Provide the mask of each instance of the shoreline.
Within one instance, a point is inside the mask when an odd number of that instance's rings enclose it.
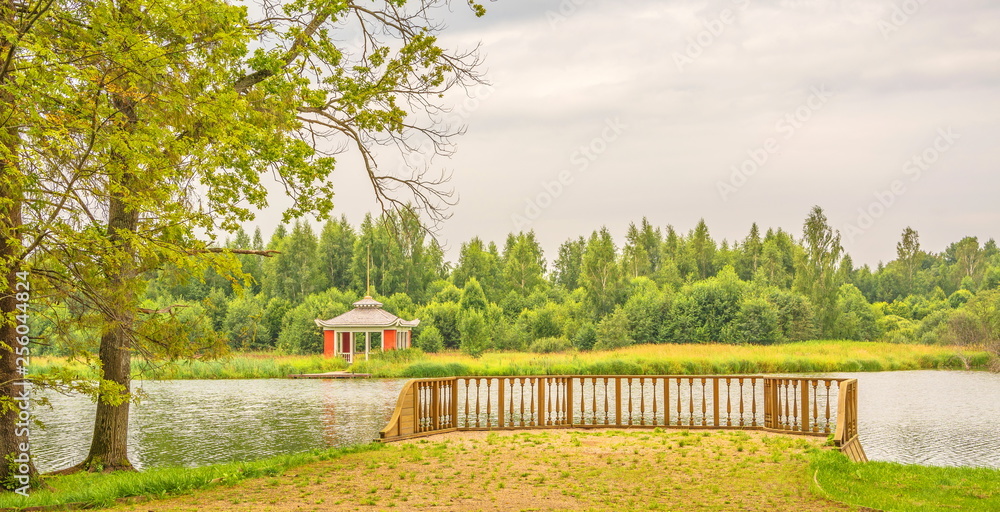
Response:
[[[326,359],[319,355],[285,355],[269,353],[235,353],[213,361],[179,361],[154,371],[145,370],[143,361],[135,361],[132,378],[144,380],[198,380],[284,378],[291,374],[308,374],[346,371],[352,373],[369,374],[373,378],[412,378],[470,376],[576,375],[716,375],[893,371],[929,369],[970,370],[986,369],[992,356],[986,351],[976,347],[898,344],[874,342],[814,340],[773,345],[671,344],[641,345],[603,352],[563,352],[543,354],[524,352],[489,352],[476,359],[454,351],[431,354],[412,349],[375,355],[368,361],[360,361],[350,366],[338,359]],[[83,364],[49,356],[34,358],[32,370],[35,375],[50,375],[67,368],[76,378],[90,380],[97,376],[93,369]]]

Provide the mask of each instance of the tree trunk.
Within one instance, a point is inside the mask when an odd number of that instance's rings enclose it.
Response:
[[[16,330],[18,323],[15,316],[22,312],[17,309],[16,291],[19,280],[17,273],[21,271],[21,260],[24,250],[21,237],[22,231],[20,172],[15,159],[19,144],[16,128],[8,128],[2,132],[4,150],[9,156],[0,176],[0,219],[0,263],[2,286],[0,290],[0,405],[0,486],[9,490],[22,489],[37,478],[38,473],[30,458],[30,446],[28,436],[29,420],[22,419],[19,404],[24,403],[24,395],[27,391],[26,381],[18,371],[16,347],[23,347],[17,340],[21,337]],[[10,97],[3,97],[3,102],[7,108],[13,108]],[[26,473],[20,470],[23,463],[29,468]]]
[[[119,167],[119,173],[109,173],[110,186],[117,179],[116,187],[109,186],[107,229],[105,235],[110,243],[110,254],[103,255],[102,269],[107,283],[105,305],[102,311],[104,327],[99,350],[103,380],[111,382],[117,390],[103,385],[98,395],[95,423],[91,447],[87,458],[72,470],[109,472],[125,470],[134,471],[127,452],[129,410],[131,385],[131,355],[136,313],[139,301],[135,282],[137,278],[136,249],[131,239],[137,233],[139,212],[119,190],[131,191],[137,186],[138,180],[128,155],[116,152],[112,159]],[[132,133],[138,122],[135,99],[123,96],[116,96],[111,99],[122,117],[120,130]]]
[[[21,418],[20,404],[27,405],[23,397],[27,390],[26,381],[18,371],[16,348],[20,347],[16,316],[20,312],[17,308],[16,290],[24,249],[22,241],[22,176],[17,157],[20,146],[20,138],[16,126],[18,122],[15,112],[15,99],[11,93],[4,91],[0,96],[0,116],[6,121],[0,131],[0,137],[4,155],[0,160],[0,250],[0,331],[0,488],[26,493],[31,482],[37,480],[38,473],[30,458],[28,430],[30,418],[26,421]],[[8,0],[0,4],[0,15],[5,25],[10,25],[14,18],[14,4]],[[0,46],[0,55],[13,55],[11,44],[5,40]],[[0,83],[7,84],[9,77],[10,61],[0,74]]]
[[[103,389],[99,392],[93,437],[90,451],[86,459],[74,469],[105,472],[134,469],[128,458],[127,447],[130,398],[122,394],[130,392],[131,380],[131,352],[137,300],[132,281],[135,280],[134,249],[129,241],[123,237],[136,232],[139,213],[130,209],[120,197],[112,196],[109,211],[108,236],[117,253],[105,260],[109,296],[103,312],[105,328],[100,340],[99,357],[102,364],[102,378],[114,384],[116,389]],[[127,173],[125,179],[131,181]]]

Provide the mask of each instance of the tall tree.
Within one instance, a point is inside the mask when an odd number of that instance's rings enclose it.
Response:
[[[412,12],[391,1],[382,6],[307,1],[265,6],[265,21],[250,24],[244,9],[213,0],[150,2],[143,0],[107,0],[90,9],[80,26],[89,27],[70,60],[91,73],[76,84],[85,89],[74,107],[94,120],[112,120],[98,126],[103,135],[85,168],[96,174],[82,198],[74,198],[85,212],[95,192],[107,215],[95,221],[96,258],[89,272],[82,257],[68,264],[70,273],[89,289],[87,298],[100,297],[104,323],[100,350],[103,378],[92,447],[81,468],[127,469],[128,362],[141,325],[134,311],[141,289],[134,278],[143,269],[169,257],[204,255],[196,260],[212,262],[218,252],[195,239],[196,230],[231,229],[251,216],[249,208],[266,206],[266,190],[259,177],[272,170],[295,201],[285,214],[285,220],[313,212],[323,217],[332,209],[329,175],[335,161],[315,141],[341,138],[361,154],[375,196],[385,208],[399,208],[412,199],[435,219],[449,195],[439,188],[448,178],[428,176],[426,168],[401,167],[405,173],[384,173],[376,162],[374,148],[382,143],[416,153],[425,141],[433,154],[448,153],[451,136],[461,131],[442,120],[438,99],[449,89],[478,81],[476,52],[449,52],[438,46],[434,33],[439,29],[429,18],[436,2],[422,2]],[[365,42],[356,53],[335,42],[334,36],[353,20]],[[74,250],[69,230],[54,238],[58,250]],[[251,34],[260,36],[254,54],[243,61]],[[399,104],[422,112],[414,117]]]
[[[497,300],[500,289],[500,283],[502,272],[499,262],[500,257],[496,252],[496,246],[491,244],[487,246],[480,237],[475,237],[461,245],[459,260],[452,274],[452,280],[456,287],[464,287],[467,281],[473,278],[478,280],[487,296],[492,300]]]
[[[837,316],[837,299],[840,282],[838,270],[843,250],[840,241],[840,234],[830,226],[822,209],[815,205],[810,212],[803,226],[803,246],[805,250],[799,260],[798,269],[795,279],[795,289],[809,298],[816,309],[816,315],[822,335],[833,335]]]
[[[351,283],[350,267],[353,255],[353,250],[356,236],[352,226],[348,222],[346,216],[342,216],[338,222],[332,219],[326,222],[320,236],[317,249],[318,281],[320,285],[320,291],[333,287],[341,291],[346,290],[350,287]]]
[[[545,262],[542,250],[533,231],[526,233],[520,233],[509,237],[502,259],[504,263],[503,274],[508,288],[514,290],[523,297],[528,295],[544,283]]]
[[[11,461],[23,453],[18,447],[30,442],[24,430],[18,428],[19,396],[25,389],[25,380],[19,372],[16,349],[26,346],[21,344],[22,334],[17,332],[18,316],[26,314],[30,304],[26,301],[17,300],[18,292],[30,294],[31,280],[26,278],[29,269],[25,264],[26,253],[22,210],[29,176],[24,171],[20,156],[24,150],[21,131],[25,129],[26,119],[31,116],[25,103],[30,102],[35,83],[30,77],[23,76],[26,69],[43,68],[32,37],[33,33],[49,22],[48,7],[39,4],[37,15],[28,16],[11,1],[0,3],[0,24],[6,37],[0,38],[0,54],[5,62],[0,72],[0,164],[0,455],[6,461]],[[38,475],[29,457],[27,475],[23,475],[13,469],[18,466],[11,463],[0,464],[0,481],[5,489],[20,488],[27,495],[29,482],[14,479]]]
[[[600,318],[610,313],[621,301],[625,292],[625,282],[623,273],[618,263],[617,252],[615,245],[610,233],[605,226],[599,231],[594,231],[588,240],[583,257],[580,281],[585,291],[588,304],[595,318]]]
[[[903,272],[903,286],[905,295],[909,295],[913,293],[916,274],[922,264],[923,254],[920,249],[919,237],[917,232],[908,226],[902,233],[900,242],[896,245],[897,253],[897,260],[902,268]]]
[[[691,256],[695,262],[697,274],[700,279],[705,279],[715,274],[714,265],[713,266],[716,249],[715,243],[712,239],[704,219],[700,219],[694,230],[689,234],[686,246],[686,250]]]
[[[587,240],[582,236],[575,239],[570,239],[565,242],[559,247],[558,256],[554,264],[553,279],[556,285],[560,286],[569,291],[575,290],[581,284],[580,277],[581,277],[583,256],[587,245]]]
[[[763,244],[757,224],[753,223],[749,233],[741,245],[739,255],[737,269],[741,279],[748,281],[752,279],[760,264],[763,252]]]
[[[661,236],[659,230],[652,227],[644,217],[641,223],[641,227],[637,227],[634,223],[630,223],[626,235],[626,243],[622,251],[622,259],[623,267],[630,277],[649,276],[656,272],[659,266]]]
[[[956,287],[960,287],[963,280],[970,281],[974,283],[978,282],[983,270],[983,253],[979,246],[978,237],[970,237],[966,236],[946,249],[946,258],[954,264],[953,277]]]
[[[789,289],[792,285],[795,274],[795,257],[799,249],[791,235],[780,229],[774,231],[769,229],[762,244],[761,259],[758,269],[753,279],[763,284],[777,286],[783,289]]]

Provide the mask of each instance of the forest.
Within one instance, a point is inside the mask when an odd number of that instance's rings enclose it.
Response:
[[[400,215],[366,216],[358,228],[343,218],[328,220],[318,233],[305,221],[279,226],[266,243],[258,229],[251,235],[239,228],[225,242],[224,261],[195,279],[171,264],[148,272],[143,310],[168,312],[192,346],[296,354],[321,353],[323,336],[313,320],[338,316],[369,290],[392,314],[422,320],[415,332],[415,346],[426,352],[457,349],[476,357],[485,351],[547,352],[617,348],[633,344],[686,343],[768,344],[814,339],[875,340],[903,343],[985,345],[1000,338],[1000,251],[994,241],[965,237],[937,252],[923,250],[916,230],[905,228],[896,246],[897,259],[875,267],[855,266],[819,206],[810,211],[798,236],[778,228],[763,231],[754,223],[743,240],[714,240],[704,220],[686,232],[653,226],[646,219],[630,224],[620,247],[607,227],[565,241],[550,262],[532,232],[509,233],[502,245],[476,237],[461,244],[458,262],[446,262],[441,246],[416,219]],[[45,319],[74,314],[55,304],[51,314],[37,316],[35,331],[54,342],[41,350],[50,355],[66,355],[85,348],[93,334],[81,327],[56,333],[56,323]]]

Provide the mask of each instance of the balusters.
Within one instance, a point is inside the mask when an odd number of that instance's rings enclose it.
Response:
[[[547,378],[543,378],[541,384],[541,388],[543,391],[544,401],[540,399],[543,404],[542,425],[551,425],[553,413],[552,406],[551,379]]]
[[[527,378],[531,390],[529,393],[529,411],[531,415],[531,426],[539,426],[539,417],[538,410],[536,407],[536,395],[539,388],[537,379]]]
[[[605,377],[603,382],[604,386],[604,401],[603,405],[604,409],[604,425],[610,424],[609,410],[608,401],[608,378]]]
[[[788,398],[788,383],[783,379],[779,381],[779,424],[782,428],[787,430],[789,428],[790,418],[788,410],[788,405],[790,402]],[[784,397],[782,401],[781,397],[781,392],[784,391]],[[784,411],[784,415],[780,414]]]
[[[520,410],[519,414],[520,422],[522,427],[527,426],[527,422],[525,418],[525,399],[526,395],[525,390],[526,378],[522,378],[518,380],[519,388],[519,392]]]
[[[626,382],[628,386],[628,416],[627,425],[633,425],[633,413],[632,384],[632,378],[628,377]]]
[[[689,403],[689,408],[688,426],[694,426],[695,422],[695,415],[693,393],[695,379],[689,377],[688,381],[689,395],[688,405]]]
[[[743,376],[738,378],[739,392],[739,426],[741,427],[745,426],[744,405],[744,380]]]
[[[445,430],[550,427],[588,427],[601,426],[638,427],[667,426],[702,428],[762,428],[813,435],[831,434],[836,428],[838,439],[851,439],[857,435],[857,381],[831,378],[771,378],[748,376],[576,376],[488,377],[478,376],[437,379],[418,379],[407,391],[409,400],[404,418],[407,433],[429,433]],[[758,403],[757,394],[762,391],[763,400]]]
[[[491,407],[492,401],[491,399],[492,395],[491,391],[492,387],[492,379],[487,377],[486,382],[486,427],[490,427],[495,426],[492,420],[492,409]]]
[[[681,405],[681,383],[685,381],[683,377],[677,379],[677,425],[684,425],[684,421],[681,417],[681,413],[685,410]],[[690,418],[687,419],[690,421]]]
[[[733,380],[726,376],[726,426],[729,427],[733,426]]]
[[[705,387],[706,385],[706,379],[702,377],[701,382],[701,387],[702,417],[701,415],[702,420],[701,425],[706,427],[707,423],[706,395]]]
[[[657,425],[657,412],[656,389],[657,378],[651,378],[651,389],[652,395],[651,399],[652,409],[652,414],[651,425]]]
[[[805,415],[800,413],[801,405],[805,405],[799,403],[800,391],[800,387],[804,384],[798,380],[794,380],[792,383],[792,406],[791,410],[793,415],[793,419],[792,430],[803,431],[803,417]]]
[[[831,416],[830,411],[830,393],[832,385],[832,381],[826,380],[825,411],[825,425],[824,432],[829,433],[830,431],[830,420]]]

